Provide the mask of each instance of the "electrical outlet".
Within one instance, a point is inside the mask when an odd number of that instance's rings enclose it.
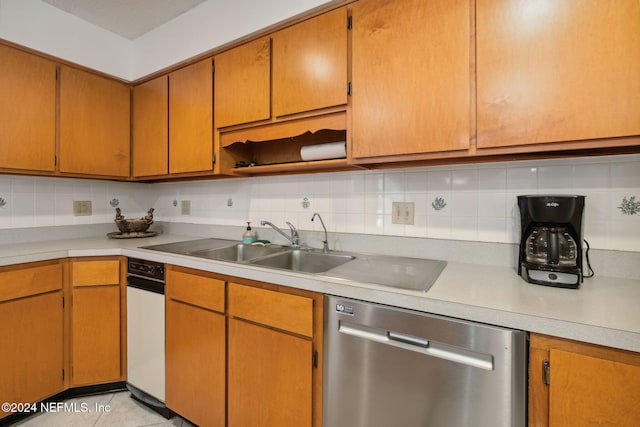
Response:
[[[91,216],[92,214],[92,202],[90,201],[74,201],[73,204],[73,211],[75,216]]]
[[[414,225],[414,202],[392,202],[392,223],[395,224]]]
[[[182,200],[181,203],[181,214],[184,215],[191,215],[191,201],[189,200]]]

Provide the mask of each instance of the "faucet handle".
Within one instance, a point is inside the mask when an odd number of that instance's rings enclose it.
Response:
[[[290,222],[287,221],[286,223],[289,227],[291,231],[291,237],[292,247],[299,247],[299,234],[297,230],[294,225]]]

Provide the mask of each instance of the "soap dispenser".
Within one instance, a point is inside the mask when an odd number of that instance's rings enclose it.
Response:
[[[247,222],[247,226],[246,230],[243,234],[242,238],[242,242],[245,244],[251,244],[257,240],[257,238],[256,234],[252,229],[250,226],[250,222]]]

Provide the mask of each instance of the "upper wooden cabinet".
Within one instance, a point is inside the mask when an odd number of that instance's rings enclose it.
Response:
[[[347,104],[347,9],[341,8],[308,20],[277,32],[273,34],[273,113],[275,117]]]
[[[130,87],[123,83],[87,72],[61,65],[60,77],[60,172],[107,176],[128,177],[130,173]]]
[[[479,148],[508,146],[626,136],[640,135],[640,3],[636,1],[592,0],[563,0],[528,2],[512,0],[477,0],[477,123]]]
[[[170,73],[169,78],[169,173],[175,173],[209,171],[213,170],[213,83],[212,60],[209,58]]]
[[[168,174],[169,143],[168,136],[168,76],[164,75],[134,87],[133,92],[133,133],[132,150],[133,154],[132,173],[133,177],[141,177]]]
[[[414,0],[362,0],[353,5],[352,66],[353,93],[352,98],[352,157],[359,158],[426,153],[468,149],[470,137],[470,2],[465,0],[436,0],[432,1]]]
[[[56,127],[56,64],[45,59],[6,46],[0,45],[0,124],[0,168],[5,168],[44,171],[55,171]]]
[[[267,37],[243,45],[214,56],[215,70],[214,80],[215,94],[215,116],[214,123],[216,128],[223,128],[229,126],[270,119],[271,113],[271,89],[271,40]]]

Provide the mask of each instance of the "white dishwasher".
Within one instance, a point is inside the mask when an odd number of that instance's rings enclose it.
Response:
[[[128,263],[127,286],[127,386],[134,398],[169,419],[174,414],[165,406],[165,271],[164,264],[140,259],[129,258]]]

